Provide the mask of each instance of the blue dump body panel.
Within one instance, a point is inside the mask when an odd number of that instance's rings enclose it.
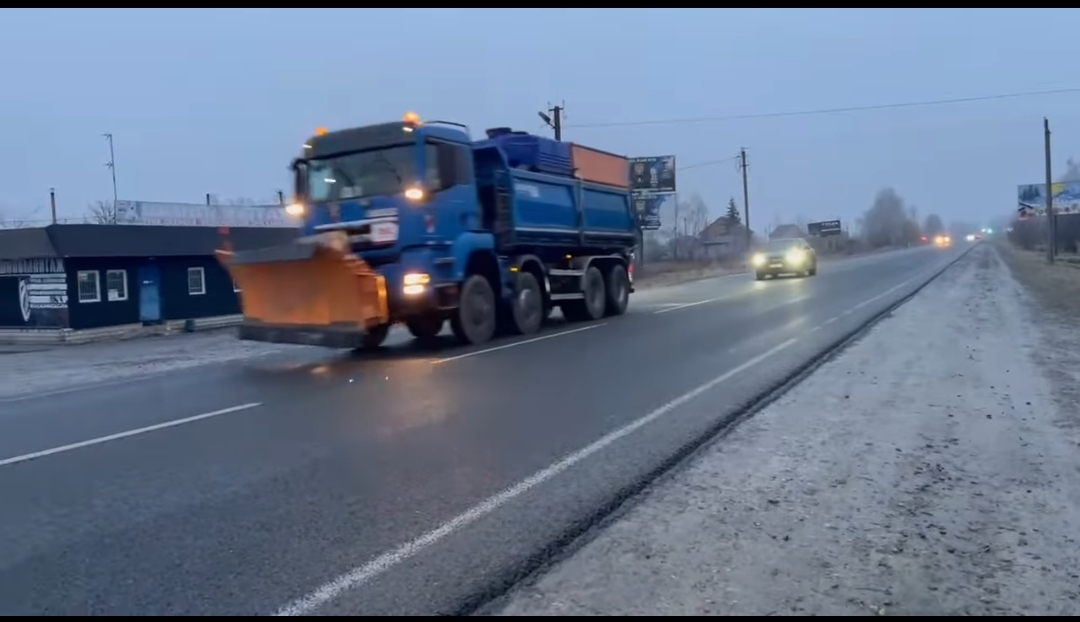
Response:
[[[508,128],[495,128],[487,131],[488,140],[476,142],[478,147],[489,146],[499,146],[505,154],[511,168],[544,173],[566,177],[572,177],[574,173],[570,144],[543,137],[513,131]]]
[[[583,243],[587,246],[632,246],[636,241],[637,229],[628,192],[623,189],[514,169],[510,175],[514,188],[512,197],[515,242],[519,244],[564,244],[569,247],[580,247]]]

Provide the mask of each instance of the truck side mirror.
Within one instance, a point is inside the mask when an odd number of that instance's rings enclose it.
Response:
[[[303,196],[306,192],[306,181],[307,167],[305,162],[300,159],[294,159],[291,166],[294,176],[294,194],[298,196]]]

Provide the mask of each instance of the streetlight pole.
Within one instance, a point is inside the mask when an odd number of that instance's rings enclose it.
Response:
[[[115,163],[113,139],[113,134],[109,133],[104,133],[102,136],[107,140],[109,147],[109,160],[105,165],[111,172],[112,183],[114,198],[113,208],[116,209],[116,204],[118,199],[116,175],[115,170]]]

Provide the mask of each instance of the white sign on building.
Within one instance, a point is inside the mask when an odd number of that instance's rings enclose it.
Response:
[[[116,224],[129,225],[235,227],[297,227],[300,223],[294,218],[289,216],[282,205],[242,206],[213,205],[136,201],[116,201]]]

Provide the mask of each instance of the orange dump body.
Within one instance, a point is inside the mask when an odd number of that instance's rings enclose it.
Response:
[[[571,155],[577,177],[581,180],[623,188],[629,188],[629,163],[626,157],[571,143]]]

